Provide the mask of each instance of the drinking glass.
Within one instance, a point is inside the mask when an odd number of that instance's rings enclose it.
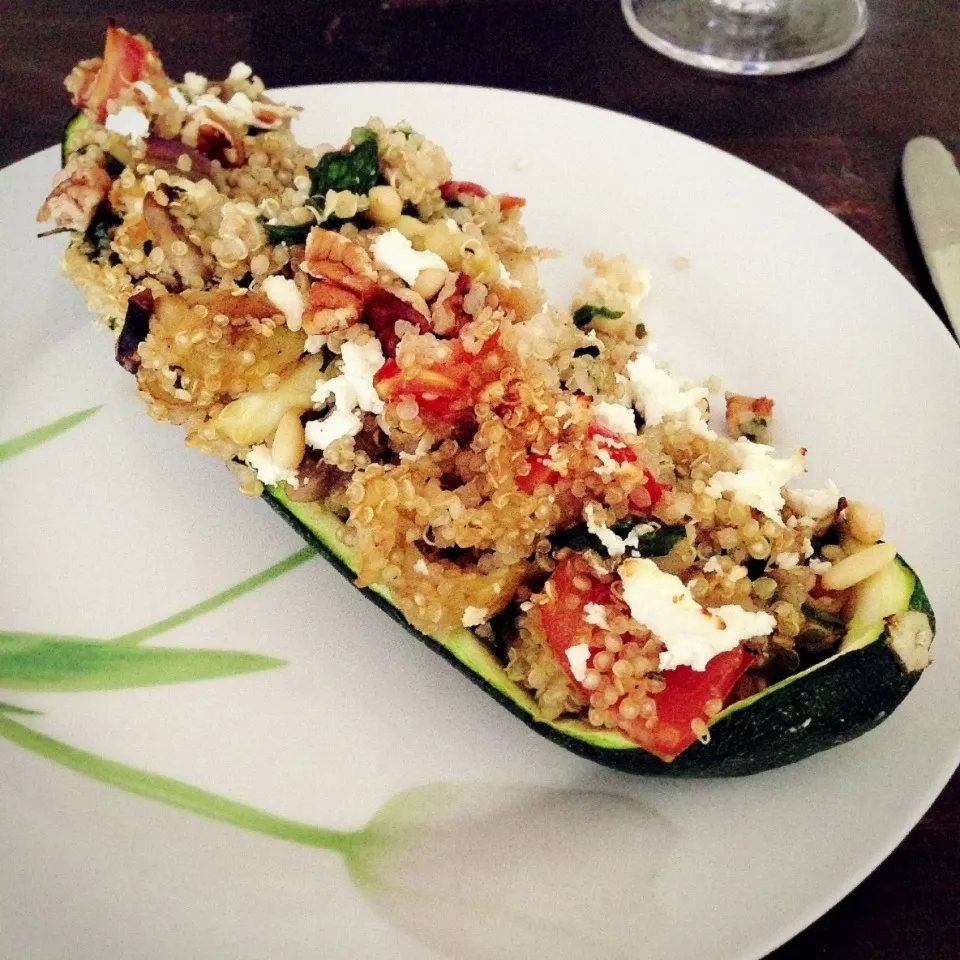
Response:
[[[622,0],[624,15],[633,32],[647,44],[662,53],[684,63],[705,69],[740,75],[784,74],[821,66],[847,53],[863,36],[867,21],[866,0]]]

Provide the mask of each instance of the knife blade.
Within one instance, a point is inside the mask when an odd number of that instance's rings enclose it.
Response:
[[[902,166],[904,185],[911,215],[925,260],[954,332],[960,335],[960,175],[952,155],[940,141],[932,137],[923,136],[911,139],[904,151]]]

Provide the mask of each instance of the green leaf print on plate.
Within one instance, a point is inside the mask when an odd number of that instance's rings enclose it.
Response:
[[[230,651],[126,646],[82,638],[0,631],[0,688],[33,692],[70,692],[123,689],[217,678],[264,670],[283,665],[285,661],[261,655]]]
[[[543,954],[555,960],[626,960],[641,935],[649,936],[659,922],[655,883],[676,842],[676,828],[637,798],[588,790],[482,783],[429,783],[402,790],[387,799],[364,826],[355,830],[330,829],[282,817],[174,779],[103,758],[47,736],[0,712],[0,738],[108,786],[241,829],[341,855],[352,882],[371,907],[393,925],[438,953],[462,960],[522,960]],[[609,868],[624,836],[644,835],[646,855],[619,861],[615,870]],[[504,864],[522,864],[523,869],[505,869]]]
[[[97,405],[68,415],[42,426],[0,443],[0,463],[14,457],[42,444],[88,419],[100,410],[102,405]]]
[[[264,585],[312,558],[315,552],[308,546],[217,594],[161,620],[110,640],[19,631],[0,631],[0,688],[30,692],[74,692],[123,689],[233,676],[283,666],[285,661],[264,655],[231,651],[138,646],[143,642],[213,610]],[[100,405],[73,413],[0,444],[0,462],[37,447],[92,416],[100,409]]]

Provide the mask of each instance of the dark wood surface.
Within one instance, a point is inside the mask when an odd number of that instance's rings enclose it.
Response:
[[[851,57],[821,70],[792,77],[743,81],[716,77],[673,64],[642,46],[625,27],[617,0],[313,0],[265,3],[243,0],[104,2],[97,0],[8,0],[0,6],[0,166],[54,143],[70,110],[60,83],[75,61],[100,52],[105,17],[113,14],[126,28],[147,33],[156,42],[171,75],[190,69],[217,76],[238,59],[249,61],[271,86],[337,81],[408,80],[479,84],[546,93],[607,107],[650,120],[722,147],[791,183],[858,231],[912,281],[938,312],[942,311],[924,267],[906,213],[898,171],[903,146],[910,137],[927,132],[960,149],[960,5],[954,0],[869,0],[871,19],[867,37]],[[960,776],[955,776],[937,802],[893,855],[853,893],[814,925],[771,956],[778,960],[960,960]]]

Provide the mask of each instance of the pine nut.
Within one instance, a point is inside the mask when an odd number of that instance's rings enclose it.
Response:
[[[271,450],[271,456],[275,463],[284,469],[293,470],[298,468],[305,454],[305,431],[299,416],[293,411],[288,411],[282,418],[276,430]]]
[[[888,543],[876,543],[838,561],[823,574],[821,582],[824,588],[831,591],[844,590],[864,580],[884,567],[895,558],[897,551],[895,545]]]
[[[863,543],[870,544],[876,543],[884,534],[884,515],[881,509],[869,503],[857,501],[851,501],[847,506],[844,513],[845,522],[851,535],[857,540]]]
[[[439,268],[427,268],[420,271],[412,289],[427,301],[432,300],[439,292],[446,281],[448,274],[446,270]]]
[[[390,226],[398,222],[402,214],[403,202],[397,190],[392,185],[379,185],[370,189],[368,195],[369,205],[366,213],[374,223],[383,226]]]

